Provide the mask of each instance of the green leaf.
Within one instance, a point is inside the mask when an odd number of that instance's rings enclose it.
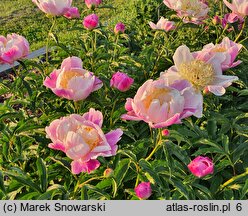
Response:
[[[0,171],[0,188],[4,193],[5,194],[6,194],[6,190],[4,184],[4,177],[2,171]]]
[[[131,162],[131,160],[129,159],[124,159],[120,161],[119,161],[115,169],[114,175],[117,183],[118,187],[122,184],[122,182],[126,175],[130,166]]]
[[[137,161],[136,155],[130,150],[122,149],[124,150],[119,150],[117,153],[124,155],[128,157],[135,162]]]
[[[26,176],[18,175],[18,174],[6,171],[5,170],[4,174],[11,177],[20,183],[25,185],[28,186],[34,190],[38,192],[42,192],[41,191],[40,187],[31,180],[30,177]]]
[[[97,193],[98,194],[103,197],[107,199],[108,201],[110,199],[110,195],[109,194],[94,186],[90,185],[86,184],[88,185],[85,185],[85,186],[87,189]]]
[[[139,164],[144,171],[149,173],[149,174],[154,180],[158,185],[163,186],[163,184],[160,179],[158,175],[154,170],[150,163],[143,159],[142,158],[139,162]]]
[[[41,185],[41,189],[43,192],[46,191],[48,183],[48,179],[46,166],[43,160],[44,159],[38,158],[36,162],[36,164],[37,168],[40,181]]]

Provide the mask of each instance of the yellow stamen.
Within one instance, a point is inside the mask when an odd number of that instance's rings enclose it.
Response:
[[[199,60],[193,60],[193,61],[186,63],[182,63],[179,68],[179,73],[183,78],[187,80],[198,90],[202,90],[213,81],[214,74],[214,69],[212,65]]]

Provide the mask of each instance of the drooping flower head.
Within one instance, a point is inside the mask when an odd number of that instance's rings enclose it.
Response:
[[[168,21],[170,20],[163,18],[165,17],[161,17],[159,21],[158,20],[157,24],[152,23],[154,22],[149,22],[149,24],[152,29],[163,30],[167,32],[171,30],[174,30],[176,27],[175,22],[171,21]]]
[[[61,65],[61,68],[52,72],[44,81],[44,85],[52,90],[57,96],[76,101],[82,100],[87,98],[91,92],[95,91],[102,87],[102,81],[100,80],[90,72],[82,68],[82,62],[80,58],[76,57],[71,57],[64,59]]]
[[[207,157],[199,156],[198,156],[188,164],[188,167],[192,174],[199,178],[203,177],[214,172],[214,165],[211,159]]]
[[[151,196],[152,192],[151,185],[150,187],[150,182],[144,182],[140,183],[137,187],[136,186],[134,190],[136,194],[136,195],[139,199],[143,199],[141,200],[147,199]]]
[[[15,62],[13,61],[19,60],[26,57],[29,53],[29,44],[27,40],[22,36],[12,33],[14,34],[8,34],[7,37],[1,36],[0,37],[0,64],[12,64]]]
[[[82,172],[90,172],[98,168],[100,165],[99,161],[96,158],[100,156],[107,157],[115,155],[117,150],[117,142],[120,140],[123,133],[121,129],[117,129],[104,134],[101,128],[103,121],[103,117],[101,112],[91,108],[88,112],[82,115],[73,114],[69,116],[54,120],[49,126],[45,128],[46,133],[48,138],[52,139],[52,143],[49,144],[49,148],[62,151],[71,159],[73,160],[71,164],[72,174],[78,174]]]
[[[110,81],[110,86],[115,88],[123,92],[124,92],[130,89],[131,85],[133,84],[134,80],[126,74],[118,71],[119,72],[114,73]]]
[[[72,0],[32,0],[32,2],[36,4],[39,8],[42,11],[47,14],[51,16],[59,16],[63,15],[71,8]]]
[[[209,92],[211,92],[219,96],[225,94],[225,88],[231,85],[232,82],[239,78],[235,76],[227,76],[222,74],[222,69],[221,65],[225,60],[226,56],[222,53],[217,52],[209,58],[204,59],[200,55],[195,57],[190,51],[188,47],[183,45],[178,47],[173,57],[175,65],[170,68],[165,72],[161,74],[161,78],[166,78],[170,77],[175,80],[187,80],[197,91],[201,91],[207,88]]]
[[[127,114],[122,115],[122,119],[127,120],[135,120],[137,121],[142,120],[148,123],[150,127],[155,128],[161,128],[169,126],[173,124],[177,124],[181,123],[181,119],[183,119],[192,115],[196,116],[198,118],[202,116],[202,106],[203,102],[202,95],[196,92],[186,80],[171,80],[169,77],[165,79],[154,80],[147,80],[138,90],[136,94],[133,99],[128,98],[125,105],[125,109],[128,111]]]
[[[188,22],[196,24],[201,24],[203,20],[207,18],[207,13],[208,15],[209,8],[207,4],[200,0],[176,0],[178,1],[172,0],[163,0],[164,4],[171,9],[176,11],[178,16],[181,18],[183,18],[183,21],[187,23]]]
[[[238,16],[244,17],[248,15],[248,1],[246,0],[232,0],[232,3],[228,2],[227,0],[223,0],[227,7],[232,10],[232,13],[237,15]]]

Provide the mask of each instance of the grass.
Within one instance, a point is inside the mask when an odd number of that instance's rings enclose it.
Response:
[[[35,50],[44,46],[46,41],[47,33],[51,25],[51,20],[46,17],[44,13],[40,11],[36,5],[30,0],[15,0],[11,1],[7,0],[0,0],[0,8],[4,8],[0,12],[0,35],[6,35],[10,33],[17,33],[25,36],[28,40],[31,46],[31,50]],[[127,23],[131,23],[134,16],[127,8],[132,8],[132,3],[130,4],[123,0],[107,0],[104,5],[111,5],[114,1],[115,9],[108,8],[104,8],[96,12],[99,14],[101,20],[100,20],[103,25],[108,25],[112,27],[119,21],[124,21]],[[66,43],[75,39],[80,35],[74,32],[68,32],[68,29],[71,28],[71,21],[65,22],[63,21],[67,18],[57,18],[57,23],[55,31],[60,40]],[[73,0],[73,6],[77,6],[81,12],[81,19],[90,12],[86,7],[82,0]]]

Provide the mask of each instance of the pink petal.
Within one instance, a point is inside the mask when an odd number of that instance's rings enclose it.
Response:
[[[58,74],[59,74],[61,70],[55,70],[47,77],[46,78],[43,83],[43,85],[47,87],[53,89],[51,88],[56,88],[56,84],[58,76]]]
[[[102,126],[103,120],[103,116],[101,112],[100,111],[96,111],[94,108],[90,108],[89,112],[85,113],[83,116],[83,117],[86,121],[90,121],[97,125],[101,128]]]
[[[175,114],[173,117],[172,117],[166,121],[161,123],[153,124],[148,124],[153,128],[160,128],[167,127],[173,124],[180,124],[181,122],[180,117],[180,113]]]
[[[100,162],[97,160],[90,160],[86,162],[84,162],[80,160],[74,160],[71,164],[72,173],[74,174],[78,174],[82,172],[86,172],[89,173],[95,170],[100,166]]]
[[[120,129],[115,129],[117,130],[113,130],[109,132],[106,135],[105,133],[106,140],[107,138],[107,141],[111,147],[112,151],[112,153],[111,151],[112,155],[115,155],[116,154],[117,146],[118,145],[116,145],[119,140],[120,140],[123,133],[124,132]]]
[[[177,48],[173,56],[173,58],[175,65],[177,68],[178,69],[182,63],[186,63],[190,62],[194,59],[188,47],[184,45],[181,45],[181,46]]]
[[[64,69],[65,71],[69,71],[73,68],[78,68],[82,69],[82,60],[80,58],[73,56],[71,57],[67,57],[69,58],[64,59],[61,65],[61,69]]]

